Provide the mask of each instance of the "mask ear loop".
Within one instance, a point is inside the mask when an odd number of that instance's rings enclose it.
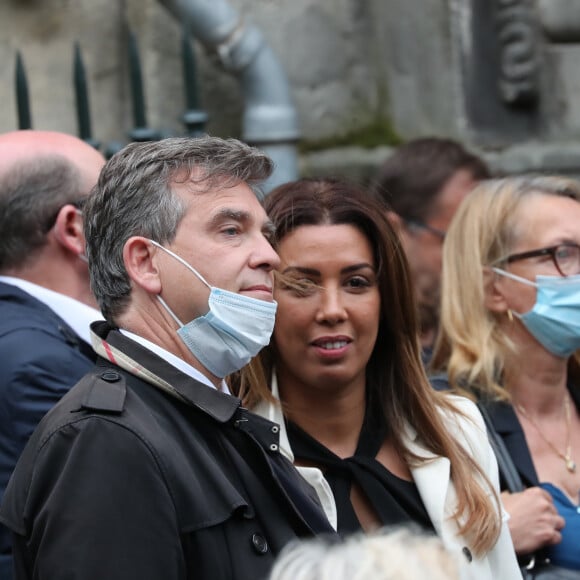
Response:
[[[525,278],[518,276],[506,271],[496,267],[492,267],[492,271],[498,274],[514,280],[527,285],[537,288],[538,284],[531,281]],[[511,309],[508,309],[506,314],[510,323],[513,323],[514,315],[520,318],[520,316],[518,313],[514,313]]]
[[[178,318],[172,310],[163,299],[160,295],[156,295],[156,297],[168,313],[174,320],[178,325],[181,329],[184,325]]]
[[[170,255],[191,271],[201,281],[211,290],[211,287],[201,274],[200,274],[189,264],[182,258],[173,252],[152,239],[147,240],[156,247],[160,249]],[[158,294],[156,297],[168,313],[174,320],[181,329],[184,325],[175,314],[162,297]]]
[[[189,264],[182,258],[170,250],[166,248],[157,242],[153,240],[149,239],[148,241],[158,248],[170,255],[191,271],[193,274],[211,290],[212,287],[198,271]]]
[[[537,283],[531,281],[525,278],[516,275],[496,267],[493,267],[491,270],[497,274],[507,277],[511,279],[533,287],[538,287]]]

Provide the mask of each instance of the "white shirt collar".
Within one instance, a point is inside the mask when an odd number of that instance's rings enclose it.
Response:
[[[271,392],[276,401],[272,402],[264,400],[260,401],[251,411],[258,415],[280,425],[279,440],[280,453],[287,458],[291,463],[294,463],[294,455],[289,440],[279,395],[279,391],[276,372],[273,371],[271,379]],[[322,507],[332,527],[337,530],[337,512],[336,505],[332,491],[322,472],[319,468],[302,466],[295,466],[297,470],[301,475],[315,490],[319,498]]]
[[[76,334],[89,344],[91,344],[90,333],[90,324],[94,321],[104,319],[100,311],[81,302],[73,298],[20,278],[9,276],[0,276],[0,282],[15,286],[42,302],[52,310],[69,325]]]
[[[149,350],[182,372],[201,383],[215,389],[215,385],[202,373],[197,369],[190,365],[182,359],[158,345],[136,334],[124,329],[119,329],[122,334]],[[219,390],[230,395],[230,391],[223,379]]]

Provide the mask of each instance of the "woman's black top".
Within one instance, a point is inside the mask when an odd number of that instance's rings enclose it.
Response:
[[[305,462],[321,468],[333,492],[336,504],[338,520],[338,532],[343,535],[361,530],[361,525],[356,515],[350,500],[351,487],[354,482],[365,495],[384,526],[414,522],[427,531],[434,532],[434,528],[414,482],[401,479],[394,475],[375,459],[386,435],[386,427],[380,418],[373,419],[367,410],[354,456],[344,459],[337,456],[291,421],[287,421],[288,438],[297,463]]]

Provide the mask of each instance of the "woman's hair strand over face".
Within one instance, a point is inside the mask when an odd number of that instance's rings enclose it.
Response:
[[[368,240],[373,250],[381,304],[378,336],[367,370],[367,382],[370,386],[369,397],[382,408],[391,407],[399,402],[391,399],[392,392],[381,387],[411,374],[419,358],[416,338],[417,322],[416,311],[407,262],[398,237],[386,216],[387,208],[369,193],[355,185],[347,182],[327,178],[323,179],[304,179],[280,186],[266,197],[264,207],[276,227],[277,239],[281,240],[301,226],[316,225],[351,225],[358,229]]]

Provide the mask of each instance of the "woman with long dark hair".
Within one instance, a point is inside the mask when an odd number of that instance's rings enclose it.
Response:
[[[406,260],[396,234],[386,218],[386,208],[364,191],[338,180],[300,180],[281,186],[268,195],[264,205],[276,228],[281,265],[276,281],[277,318],[272,343],[237,380],[236,388],[253,410],[281,424],[281,448],[314,487],[329,518],[341,534],[412,522],[440,536],[448,550],[459,555],[463,578],[517,578],[519,573],[499,500],[496,462],[489,445],[482,419],[471,401],[432,391],[420,359],[415,303]]]

